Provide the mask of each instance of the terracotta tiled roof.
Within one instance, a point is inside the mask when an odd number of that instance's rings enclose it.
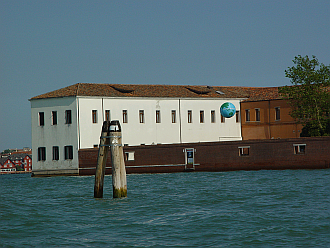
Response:
[[[245,101],[256,101],[271,100],[275,100],[282,99],[278,91],[278,87],[246,87],[245,90],[249,96],[248,97]]]
[[[61,97],[78,96],[94,96],[117,97],[158,97],[189,98],[238,98],[247,99],[252,101],[273,99],[278,97],[278,87],[265,88],[261,87],[247,87],[225,86],[200,86],[178,85],[148,85],[114,84],[83,83],[78,83],[73,85],[47,93],[31,98],[30,100]]]

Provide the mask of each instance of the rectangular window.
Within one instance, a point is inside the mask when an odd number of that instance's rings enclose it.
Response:
[[[202,109],[200,112],[200,123],[204,123],[204,112]]]
[[[245,112],[245,118],[246,122],[249,122],[250,120],[250,109],[246,109]]]
[[[215,123],[215,110],[211,110],[211,123]]]
[[[188,123],[192,123],[192,110],[188,110]]]
[[[236,111],[236,123],[239,123],[240,121],[240,111]]]
[[[245,146],[243,147],[238,147],[239,151],[239,156],[249,156],[249,152],[250,146]]]
[[[110,121],[110,110],[105,110],[105,119],[106,121]]]
[[[64,149],[65,156],[65,160],[72,160],[73,158],[73,146],[65,146]]]
[[[144,110],[139,110],[139,121],[140,123],[144,123]]]
[[[294,150],[294,154],[305,154],[306,146],[306,144],[294,144],[293,146]]]
[[[128,161],[134,161],[135,160],[134,155],[134,151],[132,152],[125,152],[125,160]]]
[[[52,111],[52,125],[57,125],[57,111]]]
[[[123,110],[123,123],[128,123],[128,119],[127,110]]]
[[[65,113],[65,124],[72,124],[72,119],[71,110],[66,110]]]
[[[225,123],[225,117],[221,115],[221,123]]]
[[[53,151],[52,158],[54,160],[59,160],[59,147],[57,146],[53,146],[53,150],[52,153]]]
[[[275,120],[280,120],[280,107],[275,107]]]
[[[255,111],[256,121],[260,121],[260,109],[255,109]]]
[[[161,121],[160,110],[156,110],[156,123],[161,123]]]
[[[44,126],[45,122],[44,121],[44,112],[39,112],[39,126]]]
[[[38,161],[45,161],[46,159],[46,148],[44,147],[39,147],[38,150]]]
[[[97,110],[92,110],[92,123],[97,123]]]
[[[172,123],[176,123],[176,110],[172,110],[171,113],[171,115]]]

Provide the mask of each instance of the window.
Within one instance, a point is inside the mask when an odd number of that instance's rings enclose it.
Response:
[[[256,121],[260,121],[260,109],[255,109],[255,111]]]
[[[236,111],[236,123],[239,123],[240,121],[240,111]]]
[[[71,124],[72,122],[71,110],[66,110],[65,113],[65,124]]]
[[[249,156],[249,152],[250,146],[245,146],[243,147],[238,147],[239,151],[239,156]]]
[[[172,110],[171,113],[171,115],[172,123],[176,123],[176,110]]]
[[[128,121],[127,110],[123,110],[123,123],[128,123]]]
[[[106,121],[110,121],[110,110],[105,110],[105,119]]]
[[[215,123],[215,110],[211,110],[211,123]]]
[[[69,160],[73,159],[73,146],[65,146],[64,149],[65,156],[65,160]]]
[[[280,120],[280,107],[275,107],[275,120]]]
[[[156,123],[161,123],[161,121],[160,110],[156,110]]]
[[[52,153],[53,151],[52,158],[54,160],[59,160],[59,147],[57,146],[53,146],[53,150]]]
[[[306,146],[306,144],[295,144],[293,145],[294,149],[294,154],[305,154]]]
[[[200,112],[200,123],[204,123],[204,112],[202,109]]]
[[[57,125],[57,111],[52,111],[52,125]]]
[[[92,123],[97,123],[97,110],[92,110]]]
[[[144,110],[139,110],[139,121],[140,123],[144,123]]]
[[[247,109],[245,111],[245,118],[246,122],[249,122],[250,120],[250,111],[251,110]]]
[[[39,126],[44,126],[45,122],[44,121],[44,112],[39,112]]]
[[[44,147],[39,147],[38,150],[38,161],[45,161],[46,159],[46,148]]]
[[[188,123],[192,123],[192,110],[188,110]]]
[[[225,123],[225,117],[221,115],[221,123]]]
[[[128,161],[134,161],[135,160],[134,155],[134,151],[132,152],[125,152],[125,160]]]

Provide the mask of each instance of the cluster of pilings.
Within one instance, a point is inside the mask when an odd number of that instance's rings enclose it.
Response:
[[[122,143],[121,128],[120,124],[118,120],[112,121],[104,121],[101,133],[97,164],[95,177],[94,194],[94,198],[103,198],[103,189],[105,170],[107,158],[110,149],[111,158],[112,166],[112,176],[113,194],[113,198],[127,197],[127,186],[126,173]]]

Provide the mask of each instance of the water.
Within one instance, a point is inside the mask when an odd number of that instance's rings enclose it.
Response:
[[[128,175],[128,198],[112,199],[111,177],[107,176],[105,180],[104,199],[93,199],[94,177],[66,177],[32,178],[28,175],[0,175],[0,247],[269,247],[330,247],[330,170],[286,170],[284,171],[245,171],[210,173],[189,173]]]

